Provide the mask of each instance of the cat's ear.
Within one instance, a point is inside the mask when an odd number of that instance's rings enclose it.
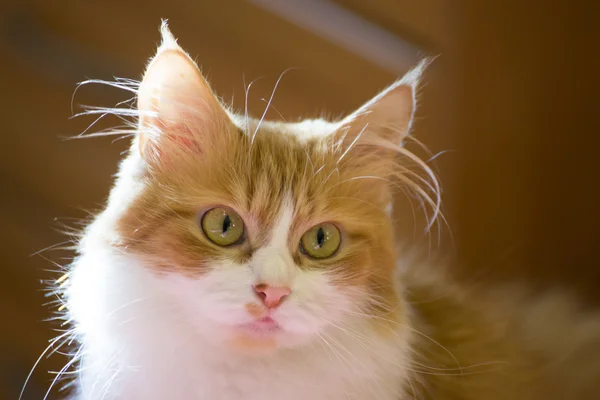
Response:
[[[342,121],[341,125],[337,132],[343,149],[360,144],[386,144],[390,146],[399,146],[410,131],[416,106],[416,92],[421,74],[430,61],[425,59],[403,77],[387,88]]]
[[[155,162],[170,158],[169,153],[189,149],[201,150],[205,143],[233,126],[228,114],[213,93],[196,64],[179,45],[169,30],[165,20],[161,25],[162,42],[147,68],[138,92],[137,104],[139,115],[138,138],[139,150],[145,160]]]

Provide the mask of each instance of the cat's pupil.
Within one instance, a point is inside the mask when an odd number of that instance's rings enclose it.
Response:
[[[325,240],[325,234],[323,229],[321,228],[319,228],[316,235],[318,247],[322,247]]]
[[[226,215],[223,221],[222,226],[222,234],[224,235],[227,233],[231,226],[231,217],[230,219],[229,215]]]

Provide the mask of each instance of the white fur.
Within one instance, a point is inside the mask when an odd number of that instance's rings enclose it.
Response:
[[[119,239],[113,228],[115,221],[137,195],[141,184],[137,177],[143,162],[134,150],[123,163],[117,184],[111,193],[108,207],[89,228],[81,244],[80,255],[74,264],[67,293],[69,311],[75,324],[76,336],[82,344],[78,400],[139,399],[261,399],[401,399],[408,360],[408,333],[400,329],[390,340],[378,339],[364,317],[356,316],[364,292],[338,289],[330,283],[326,273],[300,270],[295,265],[287,247],[287,237],[294,210],[290,201],[286,199],[268,245],[258,250],[247,265],[224,263],[212,266],[211,272],[196,280],[176,274],[158,275],[133,255],[122,252],[111,244]],[[289,285],[293,292],[274,315],[284,329],[277,338],[281,346],[273,352],[259,356],[243,354],[226,345],[237,325],[252,321],[243,306],[256,298],[250,286],[262,279]]]

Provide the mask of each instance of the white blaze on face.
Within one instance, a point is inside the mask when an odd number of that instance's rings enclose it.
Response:
[[[273,286],[282,287],[291,287],[293,282],[296,270],[295,264],[292,258],[289,246],[289,235],[294,214],[294,208],[290,196],[287,195],[281,207],[279,216],[272,230],[269,243],[256,251],[250,263],[255,276],[256,284],[262,283]]]

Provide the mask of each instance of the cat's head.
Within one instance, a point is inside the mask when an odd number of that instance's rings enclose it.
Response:
[[[132,152],[138,152],[145,166],[137,180],[143,182],[143,188],[116,223],[120,249],[140,260],[150,273],[157,275],[165,292],[179,309],[179,314],[202,338],[219,345],[244,350],[261,350],[300,345],[315,340],[324,332],[360,323],[384,332],[404,316],[394,280],[396,261],[392,226],[389,211],[392,185],[400,185],[409,172],[399,161],[397,154],[410,127],[415,107],[415,88],[419,70],[412,71],[341,122],[313,120],[290,124],[262,121],[234,114],[218,101],[197,67],[163,25],[163,43],[149,65],[138,93],[139,126]]]

